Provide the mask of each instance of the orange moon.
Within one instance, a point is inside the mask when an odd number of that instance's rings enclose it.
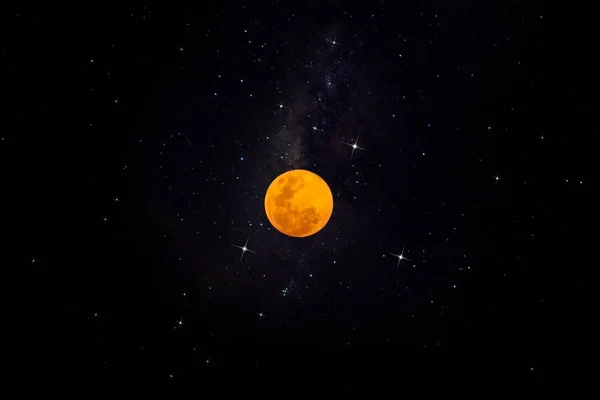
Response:
[[[270,223],[280,232],[293,237],[305,237],[313,235],[322,229],[328,223],[333,211],[333,198],[331,190],[325,181],[315,173],[301,169],[288,171],[278,176],[270,185],[265,196],[265,210]]]

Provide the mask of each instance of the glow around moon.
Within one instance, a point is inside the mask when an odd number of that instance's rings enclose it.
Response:
[[[312,235],[321,230],[328,223],[333,211],[333,198],[331,190],[325,181],[318,175],[308,170],[296,169],[281,174],[270,184],[265,197],[265,211],[270,222],[278,231],[293,237],[304,237]]]

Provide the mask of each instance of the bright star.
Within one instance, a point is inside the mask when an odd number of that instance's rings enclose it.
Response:
[[[244,245],[244,246],[233,245],[233,246],[238,248],[242,250],[242,255],[241,253],[240,261],[242,260],[243,256],[247,250],[248,251],[254,253],[255,253],[255,251],[248,249],[247,246],[249,238],[247,238],[246,242]]]
[[[177,324],[179,325],[180,328],[183,324],[184,326],[183,319],[184,318],[182,318],[178,321],[177,320]]]
[[[332,44],[331,50],[332,49],[336,46],[334,45],[337,45],[340,43],[336,42],[335,38],[334,40],[326,39],[327,41],[328,42]]]
[[[352,157],[356,149],[360,149],[361,150],[366,151],[365,149],[358,146],[357,145],[359,138],[358,136],[356,140],[353,144],[345,142],[343,143],[353,148],[350,159],[352,159]]]
[[[498,182],[500,179],[499,175],[495,177],[494,176],[495,182],[495,183],[499,183]]]
[[[403,255],[406,245],[403,248],[402,252],[398,255],[399,254],[389,253],[390,254],[398,258],[397,268],[397,270],[399,265],[402,260],[413,261],[409,259],[403,256]]]
[[[259,316],[259,320],[260,322],[261,318],[265,316],[262,311],[262,309],[260,313],[257,313],[257,315]]]

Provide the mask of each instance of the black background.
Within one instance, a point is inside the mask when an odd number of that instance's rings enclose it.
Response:
[[[220,3],[188,7],[87,7],[8,10],[6,14],[2,63],[6,102],[1,147],[5,185],[7,253],[17,252],[4,267],[24,275],[9,303],[18,316],[11,331],[17,332],[22,376],[66,387],[70,383],[214,383],[209,377],[259,376],[264,385],[319,380],[346,391],[359,377],[393,385],[440,376],[480,381],[544,384],[553,375],[585,381],[592,324],[591,293],[597,181],[593,173],[598,139],[589,102],[592,57],[585,9],[554,10],[542,2],[322,2]],[[329,183],[336,202],[330,223],[315,236],[303,239],[286,238],[270,226],[261,203],[269,182],[292,167],[314,170]],[[409,262],[400,263],[388,253],[400,253],[405,245]],[[358,136],[364,151],[348,147]],[[251,252],[239,257],[246,238]]]

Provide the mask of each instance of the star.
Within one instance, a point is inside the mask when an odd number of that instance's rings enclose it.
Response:
[[[174,374],[172,373],[170,373],[169,376],[170,379],[173,379],[174,378]]]
[[[119,200],[118,196],[117,198],[116,196],[113,200],[116,202],[120,201]]]
[[[360,149],[361,150],[366,151],[365,149],[358,146],[357,145],[359,138],[360,137],[357,137],[355,143],[352,144],[350,143],[345,142],[343,143],[353,148],[350,159],[352,159],[352,157],[356,149]]]
[[[179,326],[180,328],[183,324],[184,326],[183,319],[183,318],[180,319],[180,320],[176,322]]]
[[[105,216],[103,219],[104,223],[106,223],[107,219]]]
[[[244,245],[244,246],[233,245],[233,246],[238,248],[242,250],[242,255],[241,253],[240,261],[242,260],[243,256],[247,250],[248,251],[254,253],[256,252],[247,248],[247,245],[249,238],[247,238],[246,242]]]
[[[399,265],[402,260],[413,261],[403,256],[403,254],[405,250],[406,244],[403,248],[402,252],[398,255],[399,254],[389,253],[390,254],[398,258],[397,268],[397,270]]]
[[[500,179],[499,174],[497,175],[499,176],[494,177],[495,181],[496,185]]]
[[[205,363],[208,364],[210,363],[210,359],[206,359]]]
[[[257,314],[259,317],[259,321],[265,316],[262,311],[262,309],[260,313],[257,313]]]
[[[34,259],[31,260],[32,265],[35,264],[36,260]]]

